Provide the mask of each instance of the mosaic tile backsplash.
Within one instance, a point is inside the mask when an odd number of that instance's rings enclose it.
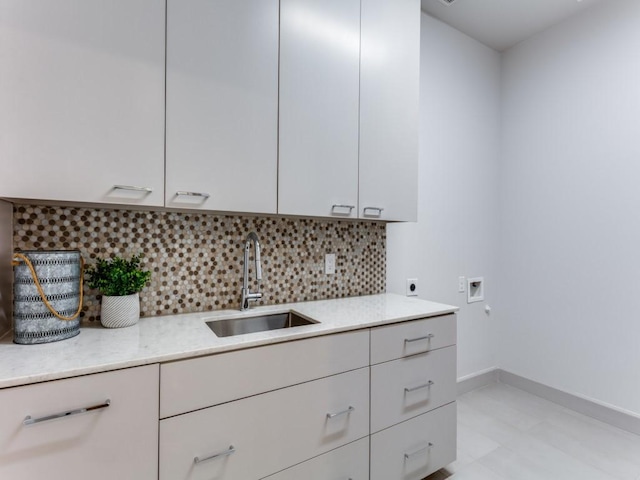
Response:
[[[134,254],[142,254],[145,269],[152,271],[151,283],[141,292],[141,315],[147,316],[239,308],[242,277],[244,241],[249,232],[255,231],[260,239],[263,279],[259,289],[265,296],[259,304],[264,305],[382,293],[385,289],[385,224],[381,222],[344,221],[271,217],[226,216],[203,213],[183,213],[84,208],[16,205],[14,209],[14,249],[19,250],[80,250],[88,264],[93,264],[96,258],[109,258],[114,255],[129,257]],[[99,297],[85,286],[85,298],[82,316],[84,321],[98,321],[100,313]],[[326,253],[336,253],[336,275],[324,274],[324,257]],[[253,292],[257,289],[252,261],[250,264],[250,285]]]

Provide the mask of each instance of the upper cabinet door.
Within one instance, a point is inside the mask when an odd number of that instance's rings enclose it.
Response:
[[[420,1],[416,0],[362,0],[362,32],[360,128],[359,217],[364,218],[401,221],[417,221],[419,94]]]
[[[0,197],[162,206],[164,197],[164,80],[165,0],[1,0],[0,6]]]
[[[276,213],[277,207],[278,40],[278,0],[168,0],[167,49],[167,133],[166,156],[166,206],[177,208],[199,208],[211,210],[262,213]]]
[[[357,218],[358,180],[358,133],[360,26],[360,0],[281,0],[281,16],[279,176],[278,211],[282,214],[346,217]]]

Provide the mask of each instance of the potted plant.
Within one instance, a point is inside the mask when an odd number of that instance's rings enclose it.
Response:
[[[116,256],[109,260],[98,259],[96,265],[88,267],[86,273],[89,287],[99,290],[102,295],[101,310],[101,322],[104,327],[111,328],[127,327],[138,323],[140,313],[139,292],[147,285],[152,272],[141,270],[141,256],[134,256],[129,260]]]

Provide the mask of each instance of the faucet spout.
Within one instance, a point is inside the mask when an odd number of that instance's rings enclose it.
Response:
[[[253,243],[254,249],[255,270],[256,280],[261,281],[262,277],[261,261],[260,256],[260,244],[256,232],[251,232],[247,237],[245,242],[244,253],[243,278],[243,282],[241,304],[240,310],[245,310],[249,308],[249,301],[256,301],[262,298],[262,293],[258,292],[254,293],[251,292],[248,285],[249,269],[249,252]]]

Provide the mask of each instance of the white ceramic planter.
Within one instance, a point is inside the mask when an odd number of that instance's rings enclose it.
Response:
[[[139,293],[125,296],[103,296],[101,308],[101,322],[104,327],[109,328],[120,328],[134,325],[138,322],[140,315],[140,308]]]

